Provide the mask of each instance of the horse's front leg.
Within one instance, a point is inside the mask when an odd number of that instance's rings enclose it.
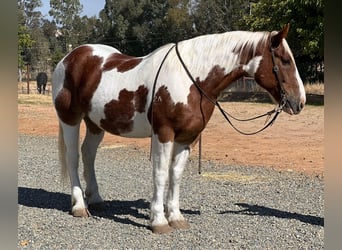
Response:
[[[174,228],[170,227],[164,213],[164,205],[163,200],[165,187],[168,175],[168,169],[172,153],[173,143],[171,142],[164,143],[160,143],[157,135],[152,135],[152,153],[153,175],[153,197],[151,203],[151,225],[153,233],[170,233]]]
[[[169,170],[169,187],[167,199],[167,218],[171,227],[178,229],[186,229],[190,227],[184,218],[180,211],[179,202],[179,198],[180,184],[183,171],[188,159],[190,152],[189,145],[182,145],[174,142],[174,149],[172,159],[172,164]]]

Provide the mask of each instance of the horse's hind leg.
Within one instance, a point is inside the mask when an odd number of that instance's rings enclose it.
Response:
[[[67,169],[68,174],[70,179],[71,187],[71,197],[72,207],[71,211],[73,216],[80,217],[86,217],[90,216],[89,211],[88,213],[87,205],[84,199],[79,177],[78,173],[79,157],[79,132],[80,124],[73,126],[68,125],[60,121],[60,151],[62,167]]]
[[[90,129],[91,127],[91,123],[88,119],[84,119],[87,125],[87,129],[85,138],[81,148],[82,156],[84,167],[84,176],[86,183],[86,188],[85,193],[88,205],[96,208],[101,206],[103,200],[99,194],[97,180],[96,182],[95,170],[94,166],[97,149],[104,136],[104,131],[97,128],[94,132],[94,129]]]
[[[179,194],[181,178],[184,168],[186,165],[190,152],[188,145],[182,145],[174,142],[174,147],[171,166],[169,170],[169,187],[167,199],[167,218],[170,226],[174,228],[181,229],[185,229],[189,228],[189,225],[184,218],[180,211],[179,202]]]

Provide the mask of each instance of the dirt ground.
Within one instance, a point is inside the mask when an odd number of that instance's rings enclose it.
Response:
[[[313,106],[307,105],[299,115],[295,116],[291,116],[285,113],[281,113],[274,125],[259,134],[251,136],[240,135],[235,131],[230,126],[216,109],[207,127],[202,134],[202,159],[233,165],[256,166],[270,167],[278,170],[287,171],[295,171],[304,173],[308,175],[324,176],[324,106]],[[43,105],[26,103],[18,104],[18,134],[24,134],[53,136],[57,137],[58,131],[58,120],[52,105]],[[274,105],[270,104],[234,102],[230,102],[221,104],[225,110],[239,118],[247,118],[264,113],[274,108]],[[101,145],[103,147],[134,146],[144,149],[148,154],[150,147],[150,139],[132,139],[124,138],[112,135],[106,133],[105,137]],[[255,121],[244,123],[235,123],[237,127],[244,131],[251,132],[261,128],[264,124],[265,120],[264,118],[259,121]],[[198,157],[198,144],[193,148],[192,156]],[[81,137],[84,137],[84,123],[81,130]]]

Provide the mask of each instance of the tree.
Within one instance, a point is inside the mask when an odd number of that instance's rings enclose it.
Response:
[[[187,0],[170,0],[169,5],[164,20],[164,36],[166,40],[165,43],[170,42],[176,42],[192,37],[194,34],[194,24],[193,20],[192,11],[191,1]]]
[[[199,0],[194,13],[195,26],[198,33],[199,34],[217,33],[230,31],[239,29],[239,22],[243,15],[248,12],[249,2],[248,0]]]
[[[34,60],[36,59],[35,52],[37,49],[37,42],[35,36],[35,31],[39,27],[41,16],[41,12],[34,10],[42,5],[40,0],[30,0],[32,1],[24,0],[18,0],[18,61],[18,65],[20,80],[22,75],[21,71],[29,64],[30,65],[34,64]]]
[[[164,39],[163,36],[165,31],[163,28],[164,19],[168,4],[168,2],[163,0],[106,0],[105,8],[100,14],[101,19],[107,29],[106,35],[102,41],[103,43],[111,45],[121,50],[122,52],[135,55],[143,55],[158,47]]]
[[[32,39],[25,26],[21,25],[19,25],[18,30],[18,63],[19,77],[19,81],[22,81],[22,71],[26,65],[31,63],[31,54],[29,51],[32,46],[33,46],[34,42]]]
[[[35,28],[39,26],[41,18],[42,18],[41,12],[36,10],[37,8],[42,6],[42,4],[41,0],[18,0],[18,5],[19,23],[23,25],[29,29]]]
[[[65,52],[67,51],[78,42],[77,39],[78,32],[75,28],[74,23],[78,22],[80,17],[79,16],[82,11],[83,7],[78,0],[66,0],[62,1],[58,0],[50,0],[50,8],[49,15],[53,17],[54,20],[61,32],[62,36],[59,37],[63,38]]]
[[[260,0],[251,4],[249,15],[245,15],[241,23],[246,29],[255,30],[278,30],[287,23],[291,23],[291,28],[287,40],[295,57],[299,71],[304,81],[314,82],[317,81],[323,81],[323,71],[316,66],[323,65],[324,59],[324,54],[323,50],[324,46],[324,27],[323,20],[324,0],[284,0],[276,1]]]

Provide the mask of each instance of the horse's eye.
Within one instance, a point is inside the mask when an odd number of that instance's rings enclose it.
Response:
[[[287,58],[282,58],[281,61],[284,66],[287,66],[291,65],[291,60]]]

